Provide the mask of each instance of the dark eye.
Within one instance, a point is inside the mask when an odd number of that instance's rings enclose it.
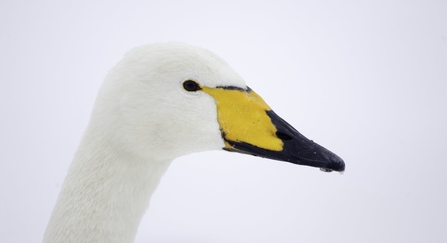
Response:
[[[194,81],[190,80],[187,80],[183,82],[183,86],[185,90],[193,92],[194,91],[200,90],[201,89],[199,85]]]

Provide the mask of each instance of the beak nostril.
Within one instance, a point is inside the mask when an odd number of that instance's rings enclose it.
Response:
[[[277,137],[284,141],[292,140],[292,137],[284,133],[277,131],[276,134]]]

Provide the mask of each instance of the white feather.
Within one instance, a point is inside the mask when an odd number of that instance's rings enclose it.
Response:
[[[138,47],[127,53],[124,57],[108,74],[99,92],[92,114],[91,119],[70,167],[44,237],[44,242],[133,242],[140,221],[161,178],[174,158],[194,152],[221,149],[224,145],[217,120],[216,104],[213,98],[202,92],[187,92],[182,87],[182,82],[188,79],[192,79],[205,86],[211,87],[222,86],[237,86],[245,88],[245,82],[226,62],[211,52],[201,48],[179,43],[162,43]]]

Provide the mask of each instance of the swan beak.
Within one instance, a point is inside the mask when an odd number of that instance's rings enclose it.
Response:
[[[205,87],[202,89],[216,99],[218,119],[225,145],[224,150],[252,155],[302,165],[317,167],[326,172],[336,171],[343,172],[345,169],[345,164],[343,160],[335,154],[304,136],[275,113],[271,109],[259,95],[249,88],[243,89],[232,87],[224,87],[210,88]]]

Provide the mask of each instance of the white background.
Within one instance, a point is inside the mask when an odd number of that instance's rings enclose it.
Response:
[[[164,41],[181,41],[207,48],[224,58],[275,111],[305,135],[333,151],[345,160],[347,169],[344,175],[322,173],[318,169],[219,151],[189,155],[175,160],[152,198],[151,205],[140,226],[136,242],[405,242],[447,242],[447,58],[447,3],[443,1],[149,1],[32,1],[2,0],[0,7],[0,242],[40,242],[68,167],[88,121],[97,91],[108,70],[131,48],[143,44]]]

